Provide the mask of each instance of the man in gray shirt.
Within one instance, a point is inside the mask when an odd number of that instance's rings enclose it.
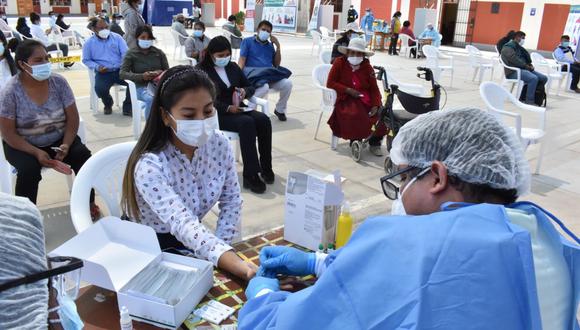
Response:
[[[178,14],[175,20],[172,24],[171,29],[179,33],[183,38],[180,37],[179,40],[181,45],[184,45],[185,41],[188,36],[188,34],[184,25],[185,21],[185,18],[183,14]]]

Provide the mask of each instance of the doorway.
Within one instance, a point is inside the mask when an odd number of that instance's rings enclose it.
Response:
[[[457,18],[458,8],[458,2],[453,0],[449,1],[444,1],[442,8],[440,30],[442,36],[442,45],[452,45],[454,37]]]

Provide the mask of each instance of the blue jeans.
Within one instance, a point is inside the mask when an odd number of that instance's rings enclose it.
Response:
[[[127,86],[126,82],[120,79],[119,74],[119,70],[107,72],[104,73],[96,72],[95,77],[95,91],[98,97],[102,100],[105,107],[112,107],[114,102],[112,97],[110,93],[110,88],[115,84]],[[129,94],[129,90],[127,87],[125,100],[123,104],[123,113],[131,113],[131,103]]]
[[[535,98],[535,93],[538,83],[545,85],[548,79],[545,75],[536,71],[532,71],[521,69],[521,80],[527,85],[526,102],[534,102]],[[513,79],[517,78],[516,72],[513,72],[507,76],[508,79]]]
[[[140,87],[136,89],[137,95],[138,100],[139,100],[145,103],[145,118],[147,119],[149,116],[152,103],[153,99],[153,95],[148,90],[147,86],[143,87]]]

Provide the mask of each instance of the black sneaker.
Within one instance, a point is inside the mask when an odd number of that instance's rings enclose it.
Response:
[[[261,172],[261,176],[265,183],[269,184],[273,184],[275,180],[275,176],[274,172],[270,169],[271,170],[264,170]]]
[[[112,114],[112,108],[110,105],[109,107],[105,107],[104,109],[104,113],[105,115],[109,115]]]
[[[126,116],[132,117],[132,111],[130,110],[128,111],[123,111],[123,115]]]
[[[261,194],[265,192],[266,188],[266,184],[262,181],[258,175],[254,176],[250,178],[246,177],[243,178],[243,186],[245,189],[249,189],[253,192],[257,194]]]
[[[280,113],[276,111],[274,111],[274,113],[278,118],[281,121],[287,121],[287,117],[286,117],[285,113]]]

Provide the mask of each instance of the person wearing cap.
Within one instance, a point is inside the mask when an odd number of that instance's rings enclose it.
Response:
[[[439,47],[441,43],[441,38],[438,32],[434,27],[433,23],[428,23],[425,30],[417,37],[420,39],[431,39],[432,43],[431,44],[432,46]]]
[[[124,36],[125,33],[121,27],[118,23],[118,20],[123,18],[121,15],[117,14],[113,14],[112,16],[112,20],[110,26],[111,33],[112,32],[119,34],[120,36]]]
[[[342,33],[342,37],[337,40],[333,46],[331,58],[331,65],[337,57],[343,56],[343,54],[337,49],[341,46],[348,46],[351,39],[355,38],[359,38],[363,33],[363,31],[359,29],[358,25],[355,23],[348,23],[345,27],[345,32]]]
[[[374,73],[368,57],[375,54],[365,49],[365,41],[361,38],[350,39],[349,46],[339,46],[337,50],[345,56],[336,58],[329,73],[327,81],[327,87],[333,89],[337,92],[337,98],[334,110],[328,122],[334,136],[352,141],[366,139],[371,135],[372,127],[378,120],[376,115],[381,103],[381,96]],[[370,152],[377,156],[382,156],[380,145],[385,133],[385,129],[378,129],[369,140]]]
[[[391,208],[397,216],[377,216],[364,220],[345,246],[329,254],[304,252],[290,247],[264,247],[260,253],[260,269],[246,290],[247,302],[238,315],[238,329],[495,329],[578,329],[576,310],[580,296],[580,260],[579,245],[561,236],[549,220],[553,215],[531,203],[515,201],[530,189],[531,174],[520,141],[511,130],[491,114],[473,107],[426,113],[405,124],[394,139],[391,156],[399,170],[381,179],[381,185],[386,196],[399,202]],[[280,291],[277,274],[300,276],[315,274],[318,278],[314,285],[294,293]],[[578,242],[578,238],[568,230],[568,235]]]
[[[185,25],[185,16],[181,13],[176,16],[175,20],[172,24],[171,29],[179,33],[183,38],[179,38],[180,45],[184,45],[185,41],[189,36],[187,32],[184,23]]]

